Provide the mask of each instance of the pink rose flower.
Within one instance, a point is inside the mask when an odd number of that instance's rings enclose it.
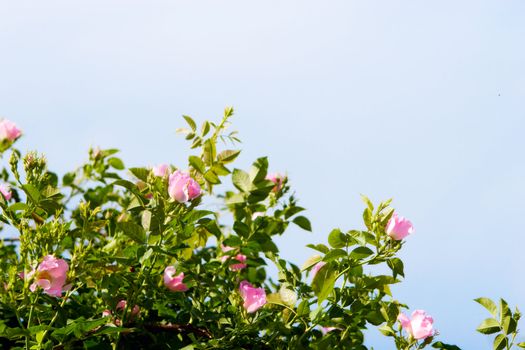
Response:
[[[253,313],[266,304],[266,294],[264,288],[257,288],[253,287],[250,283],[245,280],[240,283],[239,289],[241,297],[244,301],[243,307],[247,310],[248,313]]]
[[[285,177],[285,176],[282,175],[278,173],[271,173],[266,175],[266,180],[272,181],[275,185],[273,189],[271,190],[274,192],[279,192],[282,188]]]
[[[319,262],[313,266],[311,270],[312,278],[315,278],[316,275],[321,268],[326,265],[326,262],[321,261]]]
[[[64,285],[66,281],[67,273],[69,268],[67,263],[65,260],[56,258],[52,255],[47,255],[39,265],[36,270],[28,274],[29,279],[34,276],[35,282],[31,284],[30,289],[33,293],[40,286],[46,294],[53,296],[60,297],[65,289]]]
[[[127,301],[125,300],[121,300],[117,303],[116,308],[117,311],[124,311],[127,305]],[[131,315],[134,316],[138,315],[140,313],[140,309],[138,305],[134,305],[131,311]]]
[[[4,196],[5,200],[9,201],[12,197],[12,194],[11,189],[9,184],[3,183],[1,184],[0,185],[0,191],[3,196]]]
[[[411,222],[403,217],[399,217],[395,212],[394,214],[390,219],[386,226],[386,233],[395,240],[401,240],[410,234],[411,234],[415,231]]]
[[[246,255],[241,254],[237,254],[234,258],[236,260],[240,262],[237,264],[232,264],[229,268],[233,271],[237,271],[243,269],[247,267],[246,261],[247,259]],[[221,250],[225,253],[226,253],[235,249],[235,248],[227,246],[225,246],[221,244]],[[230,257],[229,255],[225,255],[220,258],[220,259],[223,263],[227,261]]]
[[[169,185],[168,190],[170,197],[180,203],[184,203],[197,197],[201,194],[201,189],[198,183],[187,173],[177,170],[169,176]]]
[[[165,268],[164,273],[164,285],[169,289],[172,291],[177,292],[184,292],[188,290],[187,284],[183,283],[184,276],[184,273],[180,273],[179,275],[175,276],[174,275],[176,271],[175,267],[173,266],[169,266]]]
[[[164,177],[166,176],[168,172],[169,166],[168,164],[160,164],[158,165],[153,167],[152,170],[153,174],[156,176],[160,177]]]
[[[412,314],[410,319],[403,313],[398,314],[398,320],[405,331],[416,340],[424,339],[428,337],[433,336],[435,332],[433,329],[433,318],[426,314],[425,310],[415,310]]]
[[[0,140],[2,140],[6,139],[12,142],[21,136],[21,131],[16,125],[16,124],[11,121],[6,119],[2,119],[0,122]]]

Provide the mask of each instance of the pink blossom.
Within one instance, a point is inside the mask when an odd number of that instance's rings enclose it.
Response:
[[[68,289],[64,287],[69,267],[65,260],[56,258],[52,255],[46,255],[36,270],[28,274],[29,279],[34,276],[35,282],[31,284],[30,289],[33,293],[40,286],[46,294],[53,296],[60,297],[63,291],[64,290]]]
[[[160,177],[164,177],[166,176],[168,172],[169,166],[168,164],[160,164],[158,165],[153,167],[152,170],[153,174],[156,176]]]
[[[187,173],[177,170],[169,176],[169,185],[168,190],[170,197],[180,203],[186,202],[193,199],[197,197],[201,194],[201,189],[198,183]]]
[[[0,185],[0,193],[4,196],[5,200],[9,201],[12,197],[12,194],[11,189],[9,184],[3,183],[1,184]]]
[[[127,301],[125,300],[121,300],[117,303],[116,308],[116,310],[121,311],[125,310],[125,309],[127,305]],[[134,305],[131,311],[131,315],[134,316],[138,315],[140,312],[140,308],[138,305]]]
[[[246,263],[247,259],[246,255],[240,254],[238,254],[233,258],[239,262],[238,264],[232,264],[229,268],[233,271],[237,271],[243,269],[247,267]],[[235,248],[227,246],[221,244],[221,250],[225,253],[229,252],[230,251],[235,250]],[[223,263],[227,261],[231,257],[228,255],[223,255],[220,259]]]
[[[226,253],[235,249],[235,248],[221,244],[221,249],[223,253]],[[231,257],[228,255],[223,255],[220,259],[223,263],[229,259]]]
[[[239,261],[239,263],[230,265],[230,269],[233,271],[237,271],[246,268],[247,266],[246,262],[247,258],[245,255],[241,254],[237,254],[234,258],[235,260]]]
[[[251,219],[254,220],[258,218],[259,217],[264,217],[265,215],[265,213],[263,212],[255,212],[254,214],[253,212]]]
[[[424,339],[428,337],[433,336],[435,332],[433,328],[433,318],[426,314],[425,310],[415,310],[412,314],[410,319],[403,313],[398,314],[398,320],[405,331],[411,336],[415,339]]]
[[[281,174],[277,173],[271,173],[266,175],[266,180],[272,181],[275,185],[273,189],[271,190],[274,192],[279,192],[282,188],[284,182],[285,176]]]
[[[164,285],[169,289],[172,291],[179,292],[184,292],[188,290],[187,284],[183,283],[184,276],[184,273],[181,272],[178,276],[174,276],[176,270],[174,266],[169,266],[165,268],[164,273]]]
[[[112,316],[112,312],[109,310],[107,309],[102,312],[102,317],[108,317]]]
[[[323,335],[325,335],[329,332],[340,329],[336,327],[323,327],[322,325],[321,329],[321,333],[322,331]]]
[[[394,214],[390,219],[386,226],[386,233],[391,237],[396,240],[401,240],[410,234],[411,234],[415,231],[411,222],[403,217],[399,217],[395,212]]]
[[[241,297],[244,301],[243,307],[247,310],[248,313],[253,313],[266,304],[266,294],[264,288],[257,288],[253,287],[250,283],[245,280],[240,283],[239,289]]]
[[[12,142],[21,136],[21,131],[16,125],[16,124],[11,121],[6,119],[2,119],[0,122],[0,140],[2,140],[6,139]]]
[[[315,276],[322,267],[326,265],[326,262],[321,261],[319,262],[313,266],[311,270],[312,278],[315,278]]]

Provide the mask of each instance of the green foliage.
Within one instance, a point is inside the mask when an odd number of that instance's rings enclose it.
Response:
[[[495,302],[488,298],[478,298],[474,300],[484,307],[493,317],[485,319],[478,327],[477,331],[483,334],[489,335],[496,334],[493,343],[493,350],[511,349],[513,346],[518,333],[517,325],[521,315],[521,314],[517,307],[514,312],[511,311],[507,303],[504,299],[500,299],[499,308]],[[515,345],[522,348],[523,348],[525,344],[523,342]]]
[[[404,277],[404,264],[397,255],[403,244],[386,234],[385,227],[393,214],[390,200],[375,205],[364,195],[363,226],[352,229],[334,229],[319,243],[306,245],[317,252],[300,267],[281,258],[274,237],[285,234],[291,222],[305,231],[315,231],[292,191],[287,176],[276,180],[268,177],[269,163],[266,157],[257,158],[247,170],[232,165],[241,152],[234,146],[240,142],[235,131],[227,132],[234,110],[227,107],[219,123],[205,121],[199,126],[191,116],[183,116],[188,128],[180,129],[194,153],[188,156],[189,175],[207,192],[181,203],[171,193],[168,176],[156,176],[150,169],[141,167],[126,168],[116,149],[91,149],[86,163],[60,177],[48,170],[46,159],[33,151],[24,156],[9,143],[3,142],[2,153],[11,150],[8,169],[2,170],[2,179],[11,185],[13,198],[0,197],[2,229],[16,232],[16,237],[0,241],[0,295],[0,348],[55,349],[118,349],[141,348],[206,349],[366,349],[364,330],[374,328],[391,339],[398,349],[421,349],[429,345],[439,349],[460,349],[429,337],[418,341],[402,331],[397,318],[405,305],[394,298],[390,288]],[[511,312],[503,299],[498,307],[488,298],[478,300],[492,315],[477,329],[484,334],[496,334],[494,349],[510,348],[517,333],[519,311]],[[46,292],[36,280],[52,278],[36,270],[47,255],[63,259],[68,263],[67,280],[59,297]],[[266,291],[266,305],[249,314],[239,289],[240,280]],[[184,275],[183,282],[187,290],[169,289],[163,275],[168,266]],[[267,264],[274,264],[279,273],[275,280],[267,276]],[[183,164],[169,170],[185,170]],[[220,206],[210,206],[220,200]]]

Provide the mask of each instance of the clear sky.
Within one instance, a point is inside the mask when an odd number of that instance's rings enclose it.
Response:
[[[392,197],[399,213],[411,219],[417,232],[408,238],[402,254],[406,268],[406,281],[393,289],[398,299],[432,314],[442,339],[469,349],[491,348],[490,339],[474,332],[486,313],[471,300],[479,296],[502,297],[525,309],[523,216],[525,211],[525,137],[525,2],[521,0],[431,1],[245,1],[123,1],[103,0],[77,1],[0,1],[0,114],[18,123],[26,133],[19,147],[24,150],[37,149],[47,154],[51,168],[62,173],[86,159],[88,146],[119,147],[127,165],[152,165],[163,161],[185,166],[187,151],[184,141],[173,131],[182,124],[180,114],[189,114],[200,120],[220,117],[225,105],[233,105],[237,112],[234,125],[244,141],[240,164],[245,167],[258,156],[269,155],[272,171],[287,172],[314,225],[313,235],[293,228],[279,243],[284,256],[300,265],[313,252],[303,246],[309,242],[324,242],[331,228],[362,228],[360,192],[376,201]],[[378,349],[394,348],[391,342],[370,331],[367,343]]]

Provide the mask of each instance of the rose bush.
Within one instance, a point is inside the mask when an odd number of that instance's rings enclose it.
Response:
[[[10,159],[1,173],[0,199],[2,230],[17,233],[14,237],[2,239],[0,250],[0,347],[8,349],[137,349],[141,348],[168,349],[366,349],[364,331],[373,327],[392,339],[392,346],[401,349],[421,349],[427,346],[440,349],[460,349],[439,341],[433,318],[417,309],[410,318],[402,312],[408,307],[393,296],[390,287],[404,278],[404,266],[397,254],[414,229],[411,222],[395,213],[390,200],[375,205],[364,196],[363,226],[355,229],[334,229],[328,234],[327,242],[307,245],[316,253],[301,266],[281,259],[273,237],[284,234],[292,223],[309,232],[312,226],[292,193],[287,176],[268,173],[269,165],[267,158],[258,158],[247,171],[231,167],[240,150],[220,149],[221,141],[238,142],[237,133],[226,131],[234,110],[227,108],[220,123],[205,121],[199,129],[192,118],[184,116],[189,128],[182,130],[195,154],[190,155],[187,164],[126,168],[115,149],[91,149],[87,163],[60,177],[48,169],[45,158],[34,152],[23,155],[13,145],[22,133],[14,123],[6,120],[0,122],[1,152]],[[480,298],[478,302],[492,314],[477,330],[495,336],[494,349],[509,349],[515,342],[520,314],[517,308],[513,313],[503,299],[498,306],[490,299]],[[215,210],[206,210],[203,204],[212,197],[220,199],[223,205]],[[275,279],[266,274],[267,264],[274,264],[279,272]],[[232,181],[226,192],[216,193],[216,185]],[[375,274],[377,264],[385,266],[389,274]]]

